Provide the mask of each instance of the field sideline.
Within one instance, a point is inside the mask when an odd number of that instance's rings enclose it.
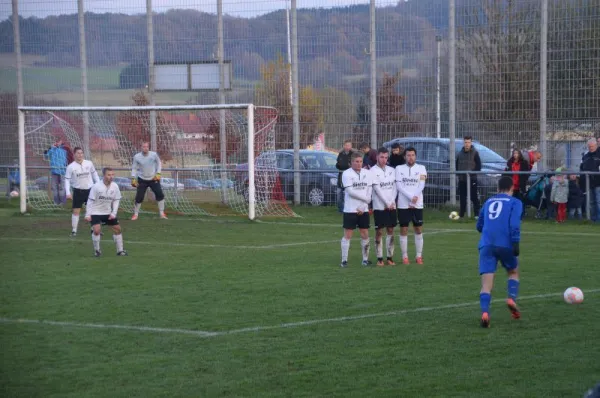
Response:
[[[102,241],[103,257],[93,259],[89,235],[83,225],[77,238],[69,239],[69,213],[23,217],[5,205],[0,209],[1,281],[0,333],[3,344],[0,379],[3,397],[31,396],[114,397],[149,396],[379,396],[403,396],[578,397],[600,380],[597,339],[600,322],[600,269],[597,265],[598,227],[584,223],[556,224],[530,221],[524,225],[522,249],[522,320],[513,322],[503,305],[505,277],[499,273],[492,309],[492,328],[484,331],[478,327],[477,235],[473,222],[450,222],[442,212],[426,212],[424,265],[361,268],[359,239],[352,240],[349,269],[339,269],[340,216],[331,208],[298,208],[301,218],[248,221],[241,218],[201,218],[173,217],[165,222],[145,214],[136,222],[122,220],[127,257],[116,257],[108,230]],[[579,286],[587,296],[580,307],[563,303],[561,293],[567,286]],[[414,256],[412,237],[408,248]]]

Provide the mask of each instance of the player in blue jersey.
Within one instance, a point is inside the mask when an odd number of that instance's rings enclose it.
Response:
[[[506,303],[514,319],[520,319],[520,312],[516,304],[519,287],[518,258],[519,254],[520,231],[522,208],[522,202],[512,197],[513,189],[513,183],[512,178],[505,176],[498,181],[498,194],[488,199],[481,210],[477,223],[477,229],[481,234],[479,245],[479,272],[481,276],[482,287],[480,292],[481,318],[481,326],[487,329],[490,325],[490,312],[491,292],[493,287],[494,277],[498,260],[508,273],[508,296]]]

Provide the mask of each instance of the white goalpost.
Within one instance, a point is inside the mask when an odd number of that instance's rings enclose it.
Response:
[[[283,196],[277,170],[275,150],[275,127],[277,120],[277,110],[270,107],[258,107],[251,104],[225,104],[221,105],[122,106],[98,106],[92,107],[70,106],[24,106],[18,108],[20,187],[20,209],[23,214],[30,208],[36,210],[52,210],[65,208],[65,200],[60,191],[60,171],[47,151],[57,143],[68,153],[79,146],[88,154],[99,172],[104,167],[112,167],[116,172],[115,182],[121,189],[123,197],[121,210],[132,212],[135,192],[129,183],[132,158],[145,140],[156,144],[151,150],[158,152],[163,163],[162,184],[168,212],[186,215],[246,215],[251,220],[263,216],[295,216]],[[85,148],[83,142],[84,125],[89,131],[89,147]],[[225,137],[219,134],[225,123]],[[146,198],[154,199],[148,192]]]

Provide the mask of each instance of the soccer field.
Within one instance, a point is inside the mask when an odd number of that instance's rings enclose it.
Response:
[[[498,272],[489,330],[479,328],[477,237],[473,222],[450,222],[443,213],[426,212],[424,266],[412,264],[381,268],[361,268],[358,233],[352,242],[348,269],[340,269],[341,218],[333,208],[297,209],[302,218],[262,220],[172,217],[167,221],[144,213],[137,222],[121,220],[128,257],[117,257],[108,228],[102,241],[103,257],[94,259],[87,226],[80,224],[80,236],[70,239],[70,214],[19,216],[14,208],[0,208],[1,370],[2,396],[139,397],[279,397],[283,396],[372,397],[488,396],[493,397],[579,397],[600,380],[600,228],[580,223],[555,224],[530,221],[524,223],[521,250],[521,320],[513,321],[504,305],[506,277]],[[572,307],[563,302],[562,293],[567,286],[579,286],[586,294],[584,304]],[[413,238],[409,238],[409,251],[414,258]]]

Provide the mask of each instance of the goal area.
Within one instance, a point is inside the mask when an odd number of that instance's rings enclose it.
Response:
[[[283,193],[277,169],[275,153],[275,127],[278,115],[276,108],[255,106],[251,104],[226,104],[222,105],[177,105],[171,106],[39,107],[29,106],[19,107],[19,145],[21,185],[21,213],[29,210],[56,210],[66,207],[64,186],[53,148],[64,150],[60,156],[67,155],[68,162],[72,161],[74,148],[79,147],[84,150],[85,158],[93,162],[101,177],[103,168],[110,167],[115,170],[115,181],[123,194],[120,211],[133,212],[135,192],[130,180],[133,156],[140,151],[142,142],[151,142],[151,150],[158,152],[162,162],[161,184],[164,192],[167,212],[172,214],[213,216],[230,215],[244,215],[251,219],[266,216],[294,217],[295,213],[290,208]],[[156,212],[156,207],[152,192],[148,189],[142,212]]]

